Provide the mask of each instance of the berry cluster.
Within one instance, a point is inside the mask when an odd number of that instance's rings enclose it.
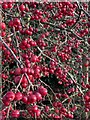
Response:
[[[89,7],[88,3],[70,2],[69,1],[65,2],[46,2],[42,3],[34,2],[29,2],[17,3],[13,0],[9,1],[11,2],[1,1],[0,3],[2,14],[2,22],[0,22],[0,26],[1,32],[0,37],[0,41],[2,44],[2,74],[1,72],[2,80],[2,86],[0,86],[2,89],[1,100],[2,98],[2,111],[1,109],[2,116],[1,120],[12,119],[12,118],[29,120],[30,119],[44,120],[45,119],[66,120],[71,119],[89,119],[90,105],[90,78],[89,74],[90,64],[90,55],[89,57],[90,49],[90,41],[89,32],[90,32],[88,28],[90,27],[89,20],[90,15],[89,14]],[[82,114],[86,114],[86,116]]]

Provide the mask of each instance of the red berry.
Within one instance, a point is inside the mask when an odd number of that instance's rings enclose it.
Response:
[[[8,8],[12,8],[12,3],[8,3]]]
[[[13,27],[14,24],[12,20],[11,19],[8,23],[9,27]]]
[[[28,85],[28,83],[23,83],[21,86],[24,88],[26,88]]]
[[[20,75],[21,73],[21,68],[16,68],[14,74],[16,75]]]
[[[38,60],[37,56],[33,55],[31,58],[31,62],[37,62],[37,58]]]
[[[89,108],[85,108],[85,112],[89,112],[90,111]]]
[[[21,81],[22,84],[25,84],[26,83],[27,85],[28,81],[26,77],[27,76],[23,76],[22,80]]]
[[[7,9],[8,8],[8,4],[4,3],[3,2],[2,7],[3,9]]]
[[[22,100],[24,103],[27,103],[28,99],[27,95],[23,95]]]
[[[16,84],[19,83],[21,77],[20,76],[16,76],[14,79],[14,81]]]
[[[90,99],[90,97],[87,95],[84,96],[85,101],[89,101]]]
[[[18,101],[22,99],[22,93],[21,92],[17,92],[15,95],[15,100]]]
[[[38,108],[38,107],[39,106],[36,105],[32,106],[31,110],[34,112],[37,112]]]
[[[0,22],[0,28],[1,30],[5,30],[6,29],[6,25],[3,21],[1,24]]]
[[[36,96],[32,94],[33,95],[31,95],[27,98],[30,100],[27,100],[31,103],[35,103],[37,99],[36,100]]]
[[[25,7],[22,3],[19,7],[19,8],[21,12],[25,10]]]
[[[22,68],[21,73],[22,71],[22,74],[27,72],[27,68]]]
[[[38,101],[42,100],[42,95],[38,92],[36,92],[35,95],[37,99],[37,101]]]
[[[14,118],[19,118],[20,114],[19,110],[12,110],[11,112],[11,116]]]
[[[48,112],[50,108],[49,106],[45,106],[45,112]]]
[[[15,93],[14,93],[11,91],[10,91],[6,93],[6,96],[7,100],[12,101],[13,101],[15,97]]]
[[[71,108],[70,107],[70,111],[73,112],[77,110],[77,106],[75,106]]]
[[[2,37],[5,37],[6,36],[6,32],[4,31],[2,31],[1,34]]]
[[[14,18],[14,22],[13,20],[14,24],[15,25],[20,25],[20,20],[18,18]]]
[[[38,90],[38,91],[42,96],[46,96],[47,94],[47,89],[42,86],[40,86]]]
[[[39,117],[41,113],[41,111],[39,109],[35,112],[37,117]]]
[[[9,99],[8,101],[5,95],[2,100],[5,106],[9,106],[10,102]]]

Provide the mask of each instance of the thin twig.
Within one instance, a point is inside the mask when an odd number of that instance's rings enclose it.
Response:
[[[19,61],[14,53],[8,46],[1,37],[0,35],[0,40],[4,45],[10,52],[13,56],[15,59],[17,63],[18,61],[19,66],[22,68],[23,67],[20,61]]]
[[[23,64],[19,61],[14,53],[11,49],[12,48],[9,48],[7,44],[3,41],[2,37],[0,35],[0,40],[4,45],[10,52],[13,56],[14,57],[16,62],[18,62],[18,63],[21,69],[22,67],[23,69]],[[33,89],[33,84],[32,83],[29,79],[28,75],[25,73],[25,75],[29,83],[32,87]]]
[[[80,37],[76,34],[75,33],[73,30],[66,28],[61,28],[56,25],[52,24],[54,23],[42,22],[42,24],[46,24],[52,26],[50,27],[54,27],[54,30],[58,32],[62,31],[60,30],[65,30],[72,33],[73,35],[77,37],[77,39],[82,40],[84,39]]]
[[[51,87],[44,82],[40,79],[39,80],[39,81],[49,88],[52,92],[54,95],[55,97],[55,94]]]

